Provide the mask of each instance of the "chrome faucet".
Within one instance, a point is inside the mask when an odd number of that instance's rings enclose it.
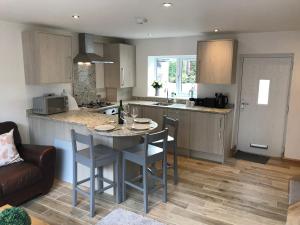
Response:
[[[167,103],[169,103],[169,97],[168,92],[168,88],[166,88],[167,96]]]

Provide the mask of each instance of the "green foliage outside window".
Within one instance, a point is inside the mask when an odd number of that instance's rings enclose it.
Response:
[[[182,83],[195,83],[196,81],[196,61],[194,60],[183,60],[182,65]]]
[[[177,62],[175,61],[171,61],[169,64],[169,83],[176,83],[177,66]]]

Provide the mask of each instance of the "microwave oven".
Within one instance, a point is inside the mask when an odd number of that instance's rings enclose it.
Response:
[[[54,114],[58,113],[65,112],[68,110],[68,98],[67,96],[47,95],[43,95],[45,96],[37,97],[33,98],[33,107],[32,112],[37,114],[46,115]]]

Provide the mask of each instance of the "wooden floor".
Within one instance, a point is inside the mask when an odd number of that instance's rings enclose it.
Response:
[[[300,174],[300,164],[283,162],[279,160],[271,159],[267,165],[258,164],[239,160],[234,160],[224,165],[203,161],[190,159],[183,157],[179,157],[179,169],[180,181],[177,186],[173,186],[171,170],[169,172],[168,199],[168,203],[165,204],[160,201],[160,192],[150,196],[150,211],[147,216],[153,218],[166,224],[186,224],[191,225],[195,224],[216,225],[281,225],[285,224],[288,204],[288,181],[291,176],[296,174]],[[96,216],[91,220],[88,215],[88,202],[86,198],[81,197],[77,208],[72,208],[71,203],[71,189],[69,184],[57,181],[52,190],[48,195],[37,198],[23,205],[29,212],[53,225],[76,224],[94,224],[114,209],[120,207],[142,214],[143,204],[142,199],[142,195],[136,191],[130,191],[127,201],[119,205],[115,204],[113,198],[106,194],[97,196],[96,203]]]

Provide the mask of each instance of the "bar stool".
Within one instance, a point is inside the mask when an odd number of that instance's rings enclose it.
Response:
[[[106,190],[114,187],[114,193],[116,196],[116,200],[117,202],[119,192],[117,183],[118,169],[119,164],[117,155],[114,149],[102,145],[98,145],[94,146],[93,141],[93,135],[85,135],[77,133],[72,128],[71,132],[73,155],[73,182],[72,201],[72,205],[75,207],[77,204],[77,192],[78,192],[90,198],[90,217],[93,217],[95,214],[95,178],[97,178],[98,184],[98,188],[97,192],[102,193]],[[78,163],[82,164],[90,168],[90,177],[87,178],[80,181],[77,180],[77,165]],[[103,167],[114,163],[114,181],[103,177]],[[89,193],[83,190],[78,186],[90,180],[90,184]],[[88,146],[88,148],[78,151],[77,146],[77,142]],[[103,182],[110,184],[106,187],[103,187]],[[97,169],[97,176],[95,173],[95,169]]]
[[[173,151],[173,165],[167,163],[168,167],[173,167],[174,177],[174,184],[176,185],[178,182],[178,172],[177,153],[177,142],[178,130],[179,120],[177,119],[172,118],[165,115],[163,117],[163,122],[162,129],[164,129],[168,128],[169,130],[169,134],[171,134],[172,135],[168,135],[167,144],[167,149],[170,145],[172,147]],[[162,141],[158,141],[150,144],[160,147],[162,147]]]
[[[154,175],[150,174],[149,175],[156,180],[160,181],[163,187],[163,192],[162,201],[165,202],[167,201],[167,154],[166,156],[168,131],[166,128],[165,130],[152,134],[146,134],[144,138],[144,143],[135,146],[131,148],[125,149],[122,151],[123,155],[122,170],[123,168],[122,183],[122,191],[123,201],[127,200],[126,199],[126,185],[130,186],[144,193],[144,209],[145,213],[148,213],[148,178],[147,180],[148,165],[155,163],[159,161],[162,161],[163,170],[163,174],[162,178]],[[135,184],[131,181],[126,180],[126,161],[132,162],[141,166],[142,168],[143,185]],[[156,141],[162,141],[164,147],[160,148],[149,144]]]

